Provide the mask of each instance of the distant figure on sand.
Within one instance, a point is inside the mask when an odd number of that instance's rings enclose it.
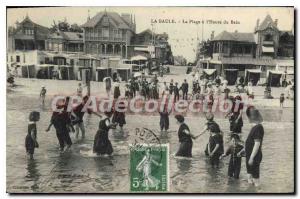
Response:
[[[183,100],[187,100],[188,98],[188,90],[189,86],[186,79],[184,79],[184,83],[183,81],[181,88],[183,96],[182,97]]]
[[[43,107],[44,106],[46,94],[47,91],[45,87],[46,86],[42,86],[40,93],[40,98],[42,102]]]
[[[79,83],[78,86],[77,91],[77,95],[81,97],[82,97],[83,88],[82,87],[81,83]]]
[[[114,99],[118,99],[121,95],[120,90],[120,83],[119,82],[115,82],[114,88],[114,92],[113,96],[114,94]]]
[[[36,122],[39,121],[40,117],[40,113],[35,111],[34,111],[30,113],[29,118],[28,128],[27,135],[25,139],[25,144],[26,152],[30,157],[30,159],[33,159],[34,149],[39,147],[39,145],[37,141],[37,133]]]
[[[109,77],[105,77],[103,80],[104,83],[105,81],[105,89],[108,97],[110,97],[112,85],[112,79]]]
[[[280,107],[283,108],[284,98],[285,100],[284,93],[281,93],[280,98]]]

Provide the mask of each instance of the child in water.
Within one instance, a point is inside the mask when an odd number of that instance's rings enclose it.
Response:
[[[166,132],[169,128],[169,115],[171,111],[168,111],[168,105],[165,105],[164,108],[165,109],[161,112],[159,112],[160,116],[160,125],[161,133],[164,129]]]
[[[221,159],[226,156],[230,155],[230,159],[228,169],[228,177],[232,177],[236,179],[239,179],[239,177],[241,166],[241,155],[240,155],[243,149],[244,148],[242,143],[241,142],[239,135],[235,133],[234,132],[231,136],[231,143],[232,143],[226,151],[220,158]]]
[[[115,108],[112,119],[112,123],[117,124],[115,125],[119,125],[121,133],[122,131],[123,133],[123,127],[126,123],[125,116],[126,106],[124,102],[125,101],[121,101],[118,105],[118,107],[115,107]]]
[[[209,139],[208,148],[207,152],[210,159],[210,164],[211,162],[212,167],[218,167],[219,163],[219,159],[220,157],[224,152],[223,137],[220,130],[219,126],[215,123],[213,123],[208,126],[209,131],[211,134],[210,138]]]
[[[32,111],[29,116],[28,131],[27,135],[25,139],[25,146],[27,154],[30,156],[30,159],[33,159],[34,149],[39,147],[39,145],[37,141],[37,133],[36,122],[39,121],[40,117],[40,113],[35,111]]]

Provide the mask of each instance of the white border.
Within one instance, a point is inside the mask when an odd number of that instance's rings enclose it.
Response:
[[[6,49],[3,44],[6,44],[6,6],[83,6],[295,6],[298,10],[300,7],[300,1],[286,0],[274,0],[270,1],[254,0],[243,1],[227,0],[209,0],[205,1],[185,0],[164,0],[166,1],[158,0],[145,1],[137,0],[112,0],[108,1],[98,0],[86,0],[82,1],[76,0],[24,0],[2,0],[0,3],[1,7],[0,12],[1,18],[0,28],[1,26],[0,37],[2,42],[2,48],[0,48],[0,65],[2,68],[0,75],[1,82],[0,89],[1,102],[0,107],[1,114],[0,119],[1,129],[6,129],[6,118],[5,114],[6,110],[6,73],[4,72],[6,64]],[[46,195],[40,195],[34,196],[30,195],[20,196],[6,194],[6,157],[6,131],[1,131],[2,139],[0,139],[1,153],[1,163],[0,198],[35,198],[44,198]],[[184,197],[186,195],[173,195],[171,196],[155,196],[159,198]],[[103,196],[89,195],[88,197],[102,198],[107,197],[111,198],[116,196]],[[65,198],[66,196],[51,195],[47,198]],[[86,198],[88,195],[75,195],[71,198]],[[298,134],[296,142],[299,145],[300,136]],[[202,198],[210,198],[216,196],[205,196],[201,195]],[[123,198],[132,198],[133,195],[127,195]],[[244,198],[252,198],[252,196],[243,195]],[[300,157],[298,150],[297,149],[297,161]],[[295,25],[299,28],[299,18]],[[300,124],[300,120],[298,116],[296,123]],[[299,85],[299,76],[297,73],[297,82]],[[296,188],[299,192],[299,181]],[[299,60],[299,47],[298,49],[297,57]],[[284,196],[281,198],[289,198],[292,196]],[[298,163],[298,168],[296,168],[299,174],[299,160]],[[222,196],[226,198],[230,198],[233,196]],[[298,84],[297,87],[297,93],[299,93]],[[297,40],[299,35],[297,30]],[[296,11],[296,17],[299,15]],[[197,196],[188,196],[191,197],[199,197]],[[147,197],[151,197],[151,195],[147,195]],[[271,196],[272,198],[277,196]]]

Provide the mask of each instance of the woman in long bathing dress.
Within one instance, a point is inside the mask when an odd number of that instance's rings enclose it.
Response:
[[[96,153],[98,154],[96,155],[112,155],[113,151],[112,145],[109,139],[108,134],[109,130],[115,128],[115,124],[111,123],[110,120],[110,119],[112,115],[112,111],[108,111],[110,112],[105,112],[105,117],[102,118],[99,123],[99,128],[96,134],[94,139],[93,152]]]
[[[162,166],[162,164],[153,159],[153,158],[151,155],[151,150],[152,149],[148,148],[146,149],[146,153],[142,160],[139,163],[136,168],[137,171],[142,171],[143,173],[143,181],[142,186],[145,187],[146,190],[149,190],[149,188],[154,188],[158,189],[158,186],[160,182],[160,180],[155,178],[151,173],[152,172],[151,167],[152,164],[154,164],[157,166]]]
[[[176,115],[175,118],[177,121],[177,122],[179,125],[178,135],[180,144],[179,148],[175,156],[188,157],[192,157],[192,149],[193,143],[192,139],[195,139],[199,136],[194,136],[190,131],[188,126],[184,123],[184,117],[181,115]]]

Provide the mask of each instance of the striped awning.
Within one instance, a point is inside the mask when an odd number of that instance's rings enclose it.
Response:
[[[267,53],[274,53],[274,47],[270,47],[262,46],[262,52]]]

